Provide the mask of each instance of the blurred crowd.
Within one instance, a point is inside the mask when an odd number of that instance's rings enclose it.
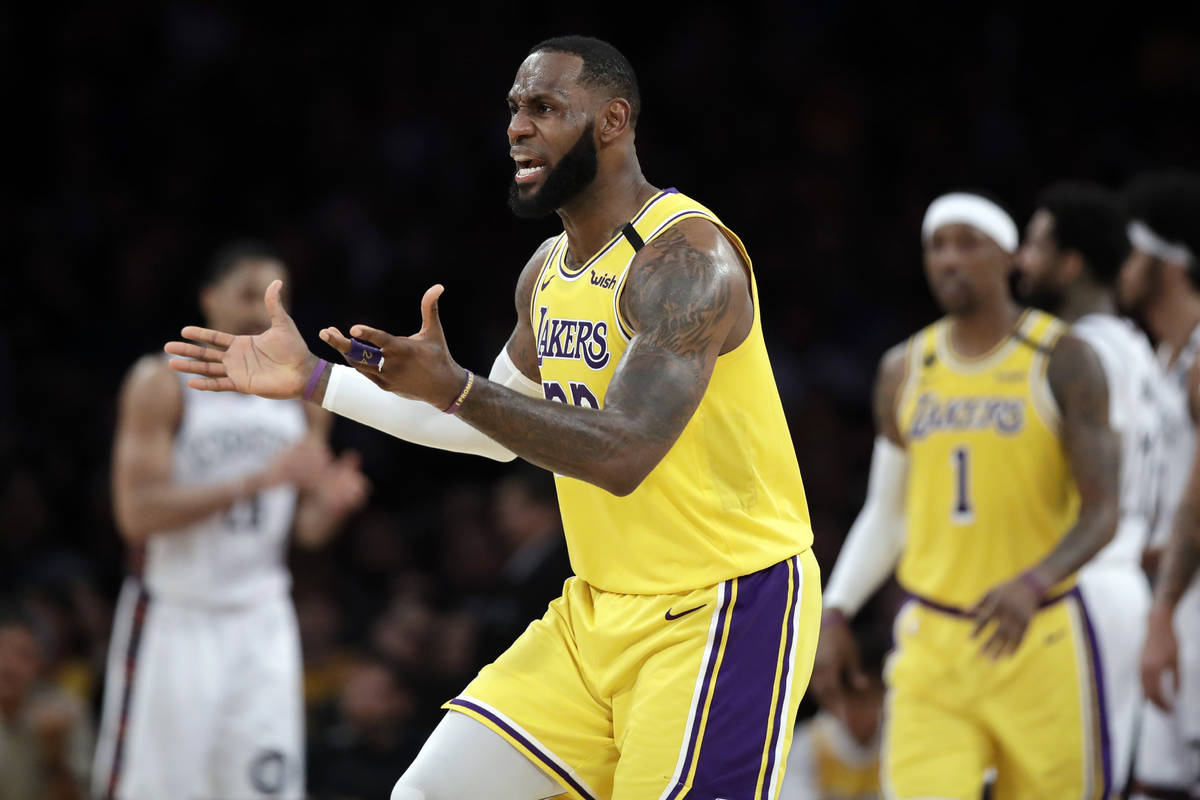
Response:
[[[318,327],[365,322],[399,332],[418,327],[418,297],[435,280],[447,286],[440,310],[451,348],[460,363],[485,371],[513,325],[511,294],[516,271],[556,222],[517,223],[503,204],[509,169],[503,96],[527,47],[549,34],[585,31],[614,41],[639,69],[645,108],[637,137],[648,180],[678,187],[709,205],[747,241],[761,285],[764,326],[812,508],[819,560],[829,568],[861,500],[870,448],[869,386],[881,352],[935,315],[920,273],[919,218],[931,196],[954,187],[982,187],[1008,201],[1023,224],[1036,191],[1052,180],[1071,176],[1118,184],[1139,169],[1167,164],[1200,167],[1193,139],[1200,102],[1200,42],[1194,20],[1111,17],[1098,8],[1065,27],[1032,11],[960,7],[928,18],[876,4],[808,3],[781,8],[698,3],[663,25],[544,2],[527,3],[516,20],[505,8],[425,7],[419,20],[401,5],[372,9],[369,20],[351,10],[255,7],[197,0],[119,2],[50,9],[28,5],[0,10],[0,69],[21,123],[10,127],[11,178],[0,185],[0,240],[10,264],[0,274],[0,590],[0,701],[5,731],[63,769],[85,749],[98,704],[111,611],[125,558],[110,512],[109,462],[116,390],[128,365],[198,318],[194,300],[202,269],[216,247],[233,236],[255,235],[279,247],[293,272],[293,315],[316,349]],[[334,432],[335,449],[356,448],[375,489],[371,500],[326,551],[293,555],[294,592],[302,629],[309,721],[311,789],[316,796],[384,796],[453,693],[543,610],[569,572],[549,478],[538,471],[427,451],[341,421]],[[885,626],[891,601],[885,595],[876,615]]]

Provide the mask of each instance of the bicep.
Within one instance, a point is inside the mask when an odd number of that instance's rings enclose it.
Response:
[[[1062,412],[1062,431],[1064,444],[1081,497],[1084,502],[1115,498],[1120,460],[1120,438],[1110,425],[1109,389],[1105,373],[1097,355],[1088,345],[1074,338],[1064,337],[1051,356],[1048,373],[1051,389]]]
[[[113,482],[118,496],[149,483],[166,482],[171,476],[173,441],[181,409],[181,390],[173,374],[159,372],[156,365],[138,364],[123,388],[114,443]]]
[[[671,230],[647,247],[649,257],[630,277],[622,299],[635,333],[610,382],[604,406],[637,417],[647,435],[673,442],[700,403],[722,348],[736,322],[741,318],[746,276],[740,264],[720,256],[717,243],[697,244],[681,231]]]

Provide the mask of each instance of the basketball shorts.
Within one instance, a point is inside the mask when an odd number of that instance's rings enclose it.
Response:
[[[1178,647],[1178,686],[1170,714],[1146,701],[1139,739],[1135,777],[1138,785],[1158,791],[1161,796],[1200,797],[1200,639],[1195,635],[1200,629],[1200,577],[1187,588],[1176,609],[1174,623]]]
[[[284,595],[240,609],[211,609],[157,602],[134,577],[124,584],[116,611],[108,659],[103,711],[93,772],[93,797],[124,800],[203,800],[298,799],[304,797],[302,675],[298,630],[290,598]]]
[[[778,796],[797,710],[811,673],[820,618],[820,577],[814,556],[807,551],[761,571],[690,592],[668,595],[627,595],[599,591],[578,578],[570,578],[543,618],[534,622],[496,662],[487,666],[446,708],[469,715],[498,733],[563,786],[567,796],[580,800],[759,800]]]
[[[1113,792],[1119,792],[1129,781],[1143,699],[1139,670],[1141,650],[1144,642],[1146,617],[1152,600],[1149,584],[1139,564],[1128,564],[1097,562],[1086,567],[1079,573],[1078,584],[1096,635],[1099,651],[1109,732]]]
[[[979,800],[986,770],[995,767],[994,799],[999,800],[1056,800],[1109,798],[1111,785],[1110,742],[1096,636],[1078,588],[1047,604],[1034,616],[1016,653],[995,662],[979,653],[987,632],[972,640],[973,621],[962,612],[914,599],[903,606],[895,621],[895,647],[885,668],[886,698],[882,777],[887,796],[900,799]]]

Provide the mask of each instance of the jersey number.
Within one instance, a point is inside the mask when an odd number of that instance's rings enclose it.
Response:
[[[259,493],[237,503],[227,510],[224,516],[224,525],[232,531],[241,532],[252,532],[259,529],[261,517],[261,499]]]
[[[543,381],[544,398],[551,400],[582,407],[589,407],[599,409],[599,401],[587,386],[582,382],[569,381],[570,397],[568,401],[567,392],[562,385],[556,381]]]
[[[951,454],[952,469],[955,477],[955,484],[954,488],[955,500],[951,513],[952,521],[957,524],[968,524],[974,520],[974,510],[970,495],[970,487],[969,474],[970,466],[969,449],[965,447],[956,447]]]

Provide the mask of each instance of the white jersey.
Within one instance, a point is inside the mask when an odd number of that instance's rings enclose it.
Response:
[[[147,538],[142,577],[152,597],[168,602],[215,607],[244,606],[272,595],[286,595],[291,585],[285,562],[287,540],[293,521],[297,493],[293,486],[279,486],[264,491],[206,519],[179,530],[156,533]],[[307,422],[301,403],[234,394],[205,392],[183,387],[183,417],[174,443],[173,480],[182,485],[203,485],[236,480],[264,469],[279,452],[299,441],[306,434]]]
[[[1119,486],[1119,522],[1114,538],[1093,558],[1093,563],[1124,564],[1140,568],[1141,555],[1148,543],[1162,494],[1166,437],[1163,421],[1164,390],[1162,372],[1146,336],[1130,322],[1112,315],[1096,313],[1083,316],[1072,328],[1073,333],[1088,344],[1098,356],[1106,376],[1110,403],[1109,414],[1110,427],[1121,436],[1121,462]]]
[[[1162,388],[1165,396],[1163,414],[1166,435],[1165,466],[1160,495],[1159,512],[1151,542],[1154,547],[1165,547],[1170,534],[1176,510],[1183,495],[1192,467],[1196,441],[1195,425],[1189,412],[1189,391],[1190,375],[1200,349],[1200,325],[1192,331],[1188,341],[1171,364],[1172,353],[1165,347],[1160,347],[1159,358],[1163,375]]]

